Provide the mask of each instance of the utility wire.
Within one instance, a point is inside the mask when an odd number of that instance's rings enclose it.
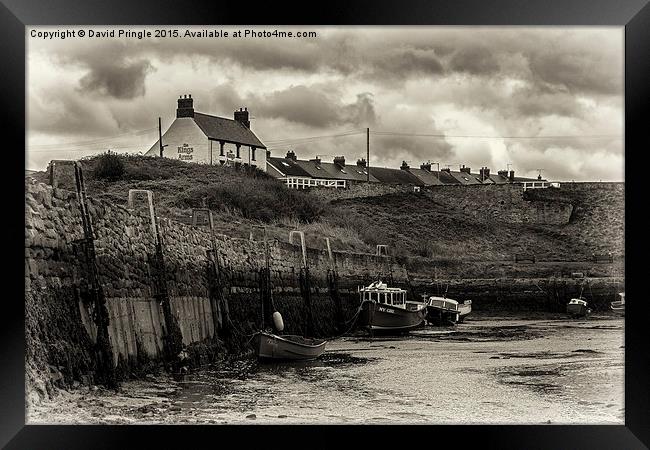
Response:
[[[137,135],[145,135],[150,133],[154,130],[159,129],[156,127],[149,129],[134,131],[118,135],[111,136],[107,137],[84,141],[69,142],[65,143],[47,144],[42,144],[28,145],[28,148],[45,148],[66,147],[64,146],[75,147],[85,145],[90,145],[97,144],[116,139],[128,136]]]
[[[477,135],[461,135],[439,134],[406,133],[383,131],[372,131],[371,129],[370,134],[378,135],[393,136],[426,137],[453,138],[483,138],[506,139],[551,139],[574,138],[620,138],[620,135],[557,135],[519,136]]]

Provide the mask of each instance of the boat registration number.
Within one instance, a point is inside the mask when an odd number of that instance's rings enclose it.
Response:
[[[385,312],[393,314],[396,312],[394,310],[383,307],[378,307],[377,310],[381,312]]]

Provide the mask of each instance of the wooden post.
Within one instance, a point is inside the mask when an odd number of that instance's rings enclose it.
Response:
[[[367,159],[366,164],[367,178],[367,182],[370,182],[370,173],[369,154],[369,128],[366,129],[367,141]]]

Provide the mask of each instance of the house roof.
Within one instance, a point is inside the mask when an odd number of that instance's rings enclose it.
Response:
[[[220,140],[232,143],[236,143],[265,149],[266,147],[251,130],[239,122],[234,120],[201,113],[195,112],[193,117],[195,122],[208,138],[214,140]]]
[[[311,175],[303,169],[296,162],[291,159],[275,157],[269,157],[267,160],[267,164],[271,165],[273,168],[285,176],[290,176],[311,177]]]
[[[427,186],[432,185],[442,185],[443,181],[439,178],[438,173],[427,170],[419,168],[411,168],[407,170],[411,173],[411,174],[415,176]]]
[[[297,164],[315,178],[324,178],[354,181],[367,181],[368,179],[367,169],[354,164],[355,165],[342,165],[329,162],[318,162],[315,160],[298,160]],[[370,181],[376,182],[378,181],[371,173]]]
[[[464,185],[481,184],[480,179],[477,179],[477,174],[470,174],[463,172],[455,172],[451,171],[446,173],[457,180],[460,184]]]
[[[416,176],[406,170],[377,167],[370,166],[370,174],[378,180],[379,182],[387,184],[409,184],[423,186],[425,183]]]

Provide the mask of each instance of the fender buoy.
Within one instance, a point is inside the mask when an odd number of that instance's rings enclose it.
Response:
[[[272,317],[273,323],[277,331],[283,331],[284,327],[283,320],[281,314],[277,311],[275,311],[272,315]]]

